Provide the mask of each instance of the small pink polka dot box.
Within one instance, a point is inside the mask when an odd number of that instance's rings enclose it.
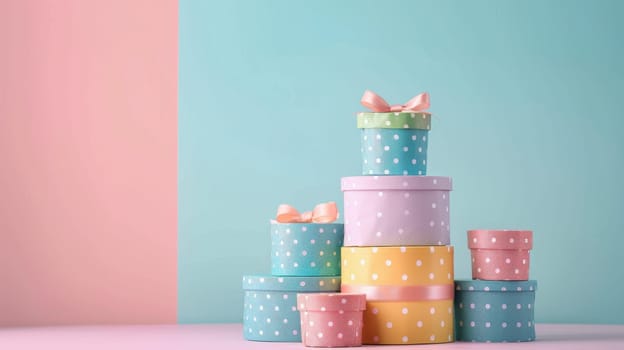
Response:
[[[533,238],[532,231],[524,230],[470,230],[468,233],[468,244],[472,257],[472,275],[473,279],[489,280],[528,280],[529,276],[529,265],[530,259],[529,252],[533,244]]]
[[[362,345],[363,311],[366,307],[366,295],[351,293],[320,293],[316,294],[297,294],[298,309],[301,315],[301,324],[302,342],[305,346],[314,347],[353,347]]]
[[[450,245],[449,195],[452,188],[452,181],[450,177],[427,176],[358,176],[342,178],[341,188],[344,193],[344,246],[401,246]]]

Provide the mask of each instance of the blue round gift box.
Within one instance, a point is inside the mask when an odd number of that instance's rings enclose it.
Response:
[[[457,341],[489,342],[519,342],[535,340],[534,313],[535,292],[537,287],[537,282],[533,280],[525,281],[500,281],[464,280],[455,282],[455,309],[456,337]]]
[[[301,342],[300,314],[297,308],[297,293],[339,292],[341,280],[339,276],[323,277],[288,277],[262,276],[243,276],[243,282],[244,298],[243,329],[244,338],[248,340],[275,342]]]
[[[420,129],[400,129],[378,128],[363,128],[361,132],[362,175],[426,175],[427,163],[428,130]]]
[[[344,225],[340,223],[271,223],[271,240],[272,244],[271,255],[271,274],[278,276],[336,276],[341,274],[340,263],[340,249],[343,244],[344,234]]]

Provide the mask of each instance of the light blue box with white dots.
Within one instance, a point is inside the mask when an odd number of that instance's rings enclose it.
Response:
[[[340,262],[340,249],[343,244],[344,234],[344,225],[340,223],[271,223],[271,240],[272,244],[271,257],[272,266],[271,273],[277,276],[337,276],[341,275]]]
[[[426,112],[392,112],[388,113],[357,113],[357,125],[361,130],[362,175],[426,175],[427,159],[428,132],[431,128],[431,114]]]
[[[243,281],[244,298],[243,329],[244,338],[248,340],[276,342],[301,342],[300,314],[297,308],[297,293],[340,292],[341,280],[339,276],[323,277],[310,277],[244,276]]]
[[[419,129],[388,129],[366,128],[361,130],[362,173],[365,175],[426,175],[427,163],[427,143],[428,131]]]
[[[522,281],[500,281],[466,280],[464,281],[455,281],[455,306],[456,340],[461,341],[486,342],[522,342],[535,340],[534,314],[535,292],[537,288],[536,280]]]

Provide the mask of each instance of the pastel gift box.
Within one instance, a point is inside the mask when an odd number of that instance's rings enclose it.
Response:
[[[342,292],[351,293],[365,293],[367,297],[367,306],[364,315],[363,344],[410,344],[441,343],[453,341],[453,247],[448,246],[409,247],[342,247]]]
[[[317,294],[298,294],[297,299],[298,309],[301,314],[301,329],[302,341],[305,346],[316,347],[347,347],[360,346],[362,342],[362,327],[363,311],[366,307],[366,298],[365,294],[333,293],[321,293]]]
[[[301,342],[300,315],[297,309],[297,293],[339,292],[341,277],[287,277],[265,276],[243,276],[244,299],[243,332],[245,339],[257,341],[288,342]]]
[[[333,223],[271,223],[271,239],[272,243],[271,260],[272,264],[271,273],[278,276],[333,276],[340,275],[340,248],[343,244],[344,230],[343,224]]]
[[[473,279],[491,280],[528,280],[529,276],[529,266],[530,260],[529,251],[532,247],[533,243],[532,231],[512,230],[472,230],[468,232],[468,245],[471,251],[472,261],[472,275]]]
[[[535,339],[534,314],[535,291],[538,283],[534,280],[526,281],[492,281],[472,280],[470,281],[456,281],[455,296],[456,328],[457,341],[495,342],[510,342],[531,341]]]
[[[451,178],[432,176],[359,176],[342,178],[341,188],[344,193],[345,246],[391,246],[414,245],[450,245],[449,195],[452,188]]]
[[[427,139],[430,128],[431,114],[424,112],[400,112],[378,113],[366,112],[357,114],[357,124],[361,131],[362,175],[426,175],[427,163]]]

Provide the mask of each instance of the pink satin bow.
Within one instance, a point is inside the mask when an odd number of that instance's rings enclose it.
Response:
[[[420,94],[412,98],[406,103],[402,105],[390,105],[381,97],[375,93],[367,89],[361,99],[361,104],[374,112],[419,112],[428,109],[430,105],[429,96],[426,92]]]
[[[276,221],[282,223],[330,223],[334,221],[338,218],[338,210],[335,202],[328,202],[316,205],[313,211],[305,212],[301,214],[292,206],[285,204],[279,205],[276,217]]]

